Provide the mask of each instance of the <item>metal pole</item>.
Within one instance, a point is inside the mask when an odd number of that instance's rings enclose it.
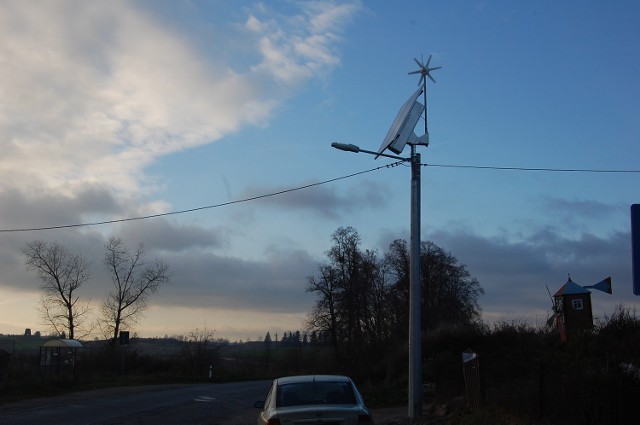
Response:
[[[409,407],[408,418],[419,418],[422,413],[422,376],[421,341],[421,290],[420,265],[420,154],[416,152],[416,146],[411,144],[411,226],[410,269],[410,303],[409,336]]]

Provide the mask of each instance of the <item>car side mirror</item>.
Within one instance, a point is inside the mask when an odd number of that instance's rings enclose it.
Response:
[[[265,403],[265,401],[256,401],[254,404],[254,408],[263,409],[264,409]]]

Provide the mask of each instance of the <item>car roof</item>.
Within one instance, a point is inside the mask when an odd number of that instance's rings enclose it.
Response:
[[[351,382],[351,379],[349,377],[341,375],[299,375],[295,376],[291,376],[281,377],[276,379],[278,385],[285,384],[297,383],[310,382]]]

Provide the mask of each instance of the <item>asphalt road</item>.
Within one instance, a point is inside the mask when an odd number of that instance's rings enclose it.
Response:
[[[0,425],[210,425],[244,425],[256,423],[259,411],[253,407],[255,401],[264,399],[271,381],[253,381],[237,383],[153,386],[97,390],[44,399],[38,399],[0,405]]]

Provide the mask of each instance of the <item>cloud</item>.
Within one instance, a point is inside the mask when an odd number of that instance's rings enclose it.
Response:
[[[271,76],[283,85],[297,85],[313,76],[322,76],[339,64],[340,60],[337,52],[334,48],[335,43],[340,40],[344,27],[352,20],[361,7],[360,1],[346,2],[325,1],[327,2],[300,2],[301,14],[278,19],[264,5],[248,18],[245,24],[246,29],[257,36],[262,61],[252,68],[254,72]],[[266,11],[268,17],[261,17]]]
[[[594,316],[601,317],[620,303],[631,307],[635,300],[631,295],[629,233],[613,233],[605,238],[586,233],[567,238],[546,227],[533,230],[530,237],[523,239],[516,235],[503,235],[499,237],[483,237],[472,231],[457,229],[434,232],[427,237],[449,252],[478,279],[486,294],[479,299],[485,321],[521,319],[543,323],[550,311],[550,302],[546,287],[553,293],[566,281],[568,272],[580,285],[593,285],[607,276],[612,276],[614,293],[610,295],[595,291],[592,297]],[[185,308],[208,317],[211,312],[227,311],[236,315],[243,311],[302,316],[311,310],[314,298],[305,291],[308,275],[317,274],[318,260],[302,249],[280,244],[269,245],[261,259],[248,259],[226,255],[227,245],[225,232],[192,225],[185,225],[162,218],[143,223],[122,225],[118,235],[130,246],[144,240],[147,262],[160,257],[169,264],[172,281],[162,289],[152,302],[155,310],[169,309],[175,311]],[[74,252],[85,254],[92,263],[92,279],[82,291],[82,296],[98,302],[109,287],[110,279],[101,262],[103,245],[107,236],[94,231],[74,231],[57,232],[54,238]],[[25,271],[18,248],[31,238],[26,235],[10,234],[0,245],[4,286],[27,292],[37,291],[37,277]]]
[[[356,4],[303,3],[298,15],[265,17],[262,23],[250,16],[246,28],[258,35],[257,46],[264,60],[248,73],[235,72],[218,58],[203,55],[186,36],[166,26],[132,2],[95,3],[71,1],[29,3],[9,1],[0,6],[0,36],[4,40],[0,49],[0,132],[4,148],[0,168],[0,189],[18,186],[25,188],[44,187],[68,194],[83,185],[101,183],[127,194],[153,191],[155,187],[144,174],[144,168],[162,156],[212,142],[247,125],[264,122],[286,95],[268,88],[274,79],[287,86],[296,85],[337,65],[339,61],[333,49],[339,30],[356,9]],[[221,36],[216,43],[226,43]]]
[[[386,186],[372,182],[364,182],[352,188],[345,195],[341,195],[334,187],[320,185],[309,188],[304,184],[300,184],[301,190],[289,187],[275,187],[271,188],[255,186],[247,188],[241,197],[245,199],[272,194],[279,194],[276,196],[266,196],[261,199],[262,203],[276,207],[297,210],[303,210],[325,218],[336,218],[348,212],[363,208],[380,206],[387,203],[392,194]],[[307,184],[313,186],[316,182]]]
[[[617,303],[627,304],[636,301],[629,297],[631,290],[631,272],[630,233],[615,232],[605,237],[594,236],[588,233],[578,234],[573,238],[567,238],[548,228],[541,228],[534,231],[531,236],[523,240],[516,237],[482,237],[467,231],[441,231],[433,233],[429,239],[453,254],[479,281],[486,294],[479,300],[486,319],[513,317],[542,320],[552,305],[545,284],[552,294],[566,282],[568,274],[581,285],[592,285],[610,275],[613,280],[614,294],[609,295],[595,291],[592,297],[594,314],[601,316],[604,311],[611,312]]]
[[[200,250],[223,249],[228,243],[228,229],[216,229],[190,224],[184,224],[160,218],[127,222],[117,233],[120,238],[127,241],[127,245],[142,245],[151,249],[156,253],[173,255],[177,253],[186,252],[193,250]]]
[[[588,199],[571,199],[548,197],[543,202],[545,207],[567,216],[574,216],[578,215],[589,218],[598,219],[606,218],[620,209],[619,206]]]
[[[72,194],[62,194],[49,192],[44,190],[25,193],[17,189],[8,189],[0,193],[0,214],[4,228],[25,228],[67,225],[80,223],[82,217],[91,215],[103,217],[113,214],[121,213],[124,208],[105,187],[87,185],[79,188]]]
[[[305,293],[307,276],[315,270],[315,264],[308,254],[302,251],[283,250],[277,255],[262,261],[234,258],[208,253],[175,255],[170,258],[172,274],[176,277],[172,283],[164,288],[162,295],[157,302],[174,306],[190,306],[194,308],[202,308],[262,311],[269,312],[306,312],[310,305],[311,297]]]
[[[184,40],[164,28],[127,2],[95,3],[62,1],[41,3],[37,6],[20,2],[10,2],[0,9],[0,35],[2,39],[0,77],[3,96],[0,133],[10,148],[0,165],[0,172],[7,177],[1,186],[46,187],[67,193],[87,183],[101,182],[126,193],[139,190],[144,177],[141,170],[160,156],[212,141],[236,129],[248,119],[243,109],[253,106],[250,82],[228,70],[203,61]],[[268,106],[262,115],[270,113]]]
[[[38,233],[10,233],[0,245],[0,252],[3,287],[27,292],[38,291],[39,281],[35,273],[27,272],[24,267],[21,249],[30,241],[37,239],[53,240],[68,248],[71,253],[82,256],[90,262],[91,279],[79,291],[80,296],[98,303],[111,287],[111,278],[103,263],[105,241],[111,236],[120,237],[131,250],[141,245],[145,251],[144,262],[150,263],[157,259],[163,260],[169,267],[171,282],[160,291],[153,304],[181,307],[230,309],[250,309],[254,311],[283,312],[302,312],[309,306],[311,298],[305,291],[307,275],[313,274],[317,267],[315,260],[304,250],[285,247],[269,246],[263,259],[251,260],[225,255],[228,243],[226,231],[191,225],[185,225],[160,218],[147,221],[125,223],[113,234],[103,234],[94,230],[67,230],[44,234]]]

